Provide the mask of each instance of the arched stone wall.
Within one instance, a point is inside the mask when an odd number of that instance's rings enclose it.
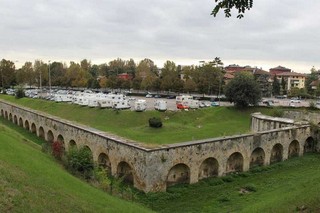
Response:
[[[210,157],[210,158],[205,159],[201,164],[200,166],[198,178],[200,180],[206,178],[217,176],[218,176],[219,172],[219,165],[218,161],[214,158]]]
[[[44,130],[42,126],[40,126],[38,132],[39,135],[38,136],[44,140],[45,140],[45,134]],[[33,128],[32,127],[32,129],[33,129]]]
[[[12,123],[13,120],[11,112],[9,115],[9,121],[11,121]]]
[[[283,146],[279,143],[278,143],[274,145],[271,151],[270,163],[272,164],[273,163],[279,162],[283,160]]]
[[[14,119],[13,120],[14,124],[18,125],[18,119],[16,115],[13,116]]]
[[[22,127],[23,127],[23,121],[21,117],[19,119],[19,126]]]
[[[172,167],[169,172],[167,178],[166,185],[169,186],[176,185],[174,184],[189,183],[190,181],[190,168],[185,164],[181,163]]]
[[[103,153],[100,153],[98,157],[98,165],[103,168],[107,170],[108,174],[111,175],[111,163],[109,158],[107,154]]]
[[[52,131],[50,129],[47,133],[47,142],[52,143],[54,142],[54,136]]]
[[[244,159],[242,154],[238,152],[236,152],[232,154],[228,157],[227,164],[226,173],[238,172],[242,172],[243,171]]]
[[[32,122],[31,127],[31,132],[35,134],[37,134],[37,128],[34,122],[33,124]],[[42,137],[44,140],[44,131],[42,127],[42,129],[43,133],[42,131],[43,137]],[[40,137],[40,132],[38,136]]]
[[[297,140],[293,140],[290,144],[289,146],[288,153],[288,158],[297,157],[299,156],[300,150],[300,145],[298,141]]]
[[[260,147],[259,147],[255,149],[254,150],[251,155],[250,160],[250,168],[252,168],[258,166],[263,166],[265,163],[265,154],[264,150]]]
[[[5,110],[1,109],[1,116],[4,117],[4,111]]]
[[[57,141],[61,143],[63,150],[65,150],[65,145],[64,138],[60,133],[57,138]]]
[[[30,130],[29,121],[28,120],[25,120],[24,128],[29,131],[32,131]],[[35,129],[36,131],[36,128]]]
[[[128,162],[122,161],[118,164],[117,169],[117,177],[122,178],[123,178],[123,181],[127,184],[134,185],[135,180],[134,175],[134,173],[132,167],[127,163]]]
[[[77,144],[74,140],[70,140],[69,143],[69,148],[68,146],[69,149],[76,148],[77,148]]]
[[[314,139],[312,138],[314,137],[308,137],[305,142],[304,149],[304,153],[313,152],[317,151],[316,150],[316,143]]]

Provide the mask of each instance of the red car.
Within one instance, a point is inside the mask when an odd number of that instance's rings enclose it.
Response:
[[[184,105],[180,103],[178,104],[177,105],[177,109],[189,109],[189,106]]]

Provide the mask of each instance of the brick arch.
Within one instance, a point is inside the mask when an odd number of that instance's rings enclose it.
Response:
[[[37,128],[34,122],[33,124],[32,122],[30,131],[35,134],[37,134]],[[40,133],[39,136],[40,138]],[[43,128],[41,129],[43,130]],[[44,133],[45,132],[43,132],[43,133]]]
[[[42,126],[40,126],[38,132],[39,135],[38,136],[43,139],[45,140],[45,134],[44,130]]]
[[[107,154],[105,153],[100,153],[98,157],[98,163],[99,167],[101,167],[105,169],[108,173],[109,174],[111,174],[111,163],[109,158]]]
[[[242,172],[243,170],[244,160],[243,155],[239,152],[234,152],[234,153],[230,155],[227,161],[226,173],[238,172]]]
[[[18,119],[16,115],[14,115],[13,118],[13,122],[14,124],[18,124]]]
[[[186,183],[190,183],[190,169],[186,164],[180,163],[181,164],[177,164],[174,166],[169,170],[166,183],[167,187],[170,186],[177,184]]]
[[[199,170],[199,174],[198,175],[199,180],[206,178],[218,176],[219,172],[219,164],[217,160],[218,159],[212,158],[214,157],[210,157],[206,159],[201,163]]]
[[[9,121],[11,121],[12,123],[13,119],[13,118],[11,113],[9,113]]]
[[[50,129],[47,133],[47,141],[51,143],[54,142],[54,136],[52,131]]]
[[[21,117],[19,119],[19,126],[22,127],[23,127],[23,121]]]
[[[290,144],[288,150],[288,158],[297,157],[299,156],[300,149],[300,145],[298,141],[297,140],[293,140]]]
[[[316,141],[312,138],[314,137],[308,137],[305,142],[304,147],[304,153],[313,152],[317,151],[316,150]]]
[[[263,166],[265,161],[265,154],[264,150],[260,147],[259,147],[255,149],[254,149],[251,154],[250,161],[250,168],[258,166]]]
[[[273,163],[279,162],[283,160],[283,146],[279,143],[278,143],[274,145],[271,151],[270,161],[271,165]]]
[[[25,129],[29,131],[30,129],[30,128],[28,120],[25,120],[24,127]],[[35,127],[35,129],[36,129],[36,128]]]
[[[122,161],[118,164],[117,169],[117,177],[122,178],[123,178],[124,183],[132,185],[134,185],[135,181],[134,171],[132,166],[130,166],[130,164],[125,161]]]

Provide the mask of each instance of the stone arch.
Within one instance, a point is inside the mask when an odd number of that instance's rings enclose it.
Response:
[[[54,141],[54,136],[51,130],[50,129],[47,133],[47,141],[51,143]]]
[[[236,153],[231,154],[228,159],[227,164],[226,173],[238,172],[242,172],[243,170],[243,166],[244,160],[242,154],[238,152],[234,152]]]
[[[5,110],[1,109],[1,116],[4,117],[4,111]]]
[[[92,151],[90,147],[86,145],[85,145],[82,147],[90,153],[91,160],[92,159],[93,161],[93,155]]]
[[[65,150],[65,145],[63,136],[60,134],[59,134],[57,138],[57,141],[61,143],[63,150]]]
[[[69,143],[69,149],[76,148],[77,148],[77,145],[75,141],[74,140],[70,140]]]
[[[23,127],[23,121],[21,117],[19,119],[19,126],[22,127]]]
[[[45,135],[44,130],[42,126],[40,126],[39,129],[38,133],[39,135],[38,136],[43,139],[45,139]],[[33,124],[32,123],[32,125],[33,125]],[[33,129],[33,128],[32,127],[32,129]]]
[[[98,165],[103,168],[107,170],[108,174],[111,174],[111,163],[107,154],[103,153],[100,153],[98,157]]]
[[[293,140],[290,144],[289,146],[288,153],[288,158],[297,157],[299,156],[300,149],[300,145],[298,141],[297,140]]]
[[[29,131],[30,129],[28,120],[25,120],[24,127],[25,129]],[[36,128],[35,129],[36,131]]]
[[[12,123],[13,120],[11,112],[9,115],[9,121],[11,121]]]
[[[254,149],[252,153],[251,152],[250,163],[250,168],[257,166],[263,166],[264,164],[265,158],[265,154],[264,150],[260,147],[259,147],[255,149]]]
[[[311,137],[308,137],[305,142],[304,149],[304,153],[313,152],[317,151],[316,150],[316,144],[315,140]]]
[[[13,119],[14,124],[18,124],[18,119],[16,115],[15,116],[14,114]]]
[[[219,169],[219,165],[218,161],[214,158],[211,157],[206,159],[201,163],[198,176],[199,180],[206,178],[217,176],[218,176]]]
[[[5,111],[5,119],[9,120],[8,119],[8,113],[9,112]]]
[[[177,184],[186,183],[190,183],[190,168],[185,164],[181,163],[172,167],[169,172],[167,177],[167,181],[166,182],[167,186],[171,186]]]
[[[270,164],[278,162],[282,161],[283,157],[283,146],[280,144],[278,143],[274,145],[271,151],[270,163],[272,163]]]
[[[132,167],[126,162],[124,161],[122,161],[118,164],[117,169],[117,175],[119,178],[123,178],[124,183],[131,184],[129,185],[134,185],[134,176]]]
[[[31,125],[31,129],[30,129],[32,133],[36,134],[37,133],[37,129],[35,124],[33,122]],[[40,138],[40,133],[39,136]],[[28,124],[29,124],[29,123],[28,122]],[[42,129],[43,129],[43,128],[42,127]]]

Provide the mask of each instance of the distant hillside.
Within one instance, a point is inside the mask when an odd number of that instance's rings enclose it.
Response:
[[[13,130],[5,127],[0,118],[0,212],[95,212],[148,212],[150,211],[137,204],[132,203],[113,197],[106,193],[92,187],[86,183],[74,177],[67,172],[49,156],[40,151],[40,146],[27,140],[21,135]]]

